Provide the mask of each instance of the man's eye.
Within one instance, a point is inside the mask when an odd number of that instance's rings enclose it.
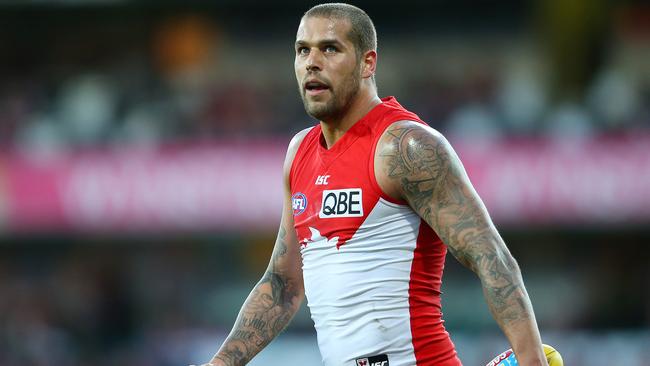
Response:
[[[329,52],[333,53],[338,51],[338,49],[334,46],[326,46],[324,50],[326,51],[324,52]]]
[[[305,55],[309,53],[309,49],[306,47],[301,47],[297,49],[297,53],[301,55]]]

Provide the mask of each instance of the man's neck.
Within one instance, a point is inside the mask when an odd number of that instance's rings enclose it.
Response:
[[[340,118],[333,120],[321,121],[320,123],[322,132],[328,149],[332,147],[353,125],[377,105],[381,103],[381,100],[373,89],[372,92],[363,93],[359,93],[346,113]]]

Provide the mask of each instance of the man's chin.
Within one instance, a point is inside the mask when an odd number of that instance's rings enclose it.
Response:
[[[306,112],[311,116],[316,119],[321,120],[326,119],[326,117],[330,115],[330,108],[324,103],[313,103],[313,102],[306,105],[305,106]]]

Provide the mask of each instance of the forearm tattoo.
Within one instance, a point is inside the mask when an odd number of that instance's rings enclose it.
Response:
[[[398,184],[406,201],[437,233],[446,244],[450,252],[463,264],[475,272],[480,277],[490,310],[496,319],[503,325],[531,317],[532,311],[517,264],[510,254],[490,220],[485,208],[472,187],[460,161],[447,141],[441,136],[432,131],[414,123],[399,123],[400,128],[392,128],[387,131],[380,146],[379,157],[384,170],[384,175]]]
[[[246,301],[231,332],[223,346],[215,357],[230,366],[244,365],[254,357],[257,353],[280,333],[289,322],[296,310],[299,292],[291,280],[278,271],[275,264],[287,254],[286,230],[281,226],[269,269],[255,287]]]

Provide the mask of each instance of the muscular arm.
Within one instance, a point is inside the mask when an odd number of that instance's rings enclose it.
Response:
[[[284,202],[281,223],[270,262],[262,278],[256,285],[244,303],[233,328],[221,347],[214,356],[209,365],[229,366],[244,365],[248,362],[277,336],[286,326],[297,311],[304,297],[304,288],[302,274],[302,264],[298,245],[293,226],[293,217],[290,200],[290,192],[288,180],[290,167],[298,145],[306,131],[302,131],[291,142],[284,166]]]
[[[489,309],[509,340],[521,365],[547,365],[531,303],[523,283],[519,268],[493,224],[483,204],[471,184],[459,159],[444,137],[431,128],[412,122],[404,121],[393,124],[382,136],[376,152],[375,165],[379,184],[389,195],[404,199],[438,234],[454,257],[477,274],[480,279]]]
[[[254,288],[246,300],[231,332],[211,362],[215,365],[244,365],[248,362],[268,344],[284,329],[298,309],[303,298],[302,279],[296,278],[290,274],[283,267],[292,259],[287,258],[291,240],[285,228],[281,227],[279,231],[275,246],[269,266],[261,279]]]

